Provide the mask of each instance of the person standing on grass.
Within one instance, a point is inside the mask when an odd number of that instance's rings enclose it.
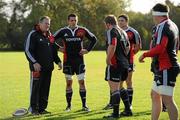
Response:
[[[150,50],[152,47],[152,45],[155,41],[154,37],[156,36],[154,36],[156,32],[156,26],[153,26],[152,31],[152,37],[150,45]],[[151,67],[151,71],[155,74],[158,70],[160,68],[156,67]],[[167,109],[164,103],[163,102],[162,100],[162,112],[167,112]],[[153,60],[151,66],[152,65],[156,64],[154,63],[153,62],[156,62],[154,61],[155,59],[154,60],[152,59]],[[152,70],[152,68],[153,68],[153,69]],[[155,68],[156,68],[156,69],[155,70]]]
[[[129,21],[129,19],[128,15],[124,14],[121,14],[118,18],[118,24],[120,28],[121,28],[127,33],[130,44],[130,51],[128,55],[129,66],[128,71],[128,77],[126,81],[127,88],[126,90],[123,86],[124,81],[121,81],[120,84],[120,90],[121,98],[124,104],[125,108],[125,109],[121,114],[121,115],[128,116],[132,116],[132,109],[133,91],[132,77],[134,70],[135,66],[134,61],[135,54],[140,50],[141,46],[141,38],[138,32],[133,28],[128,25]],[[109,104],[103,109],[111,109],[112,107],[111,101],[112,102],[111,98],[110,97]]]
[[[54,43],[54,38],[50,32],[49,30],[50,26],[50,19],[48,16],[44,16],[39,19],[39,22],[29,34],[25,42],[25,54],[29,63],[31,73],[30,94],[30,104],[29,111],[34,115],[50,113],[51,112],[46,111],[46,110],[48,103],[48,99],[50,87],[51,79],[52,72],[54,68],[53,62],[54,62],[58,65],[60,69],[62,68],[61,61],[57,54],[57,51],[56,46]]]
[[[86,94],[85,77],[85,69],[84,58],[83,56],[88,53],[92,50],[96,43],[97,39],[94,34],[90,32],[87,28],[83,27],[77,25],[78,21],[78,16],[74,14],[69,14],[68,17],[68,26],[65,27],[60,29],[54,34],[55,40],[61,39],[63,43],[63,47],[62,52],[64,53],[63,68],[63,73],[65,74],[66,82],[66,97],[67,105],[66,110],[67,112],[71,111],[71,101],[73,93],[72,86],[73,80],[72,76],[76,73],[79,84],[79,92],[82,102],[82,110],[85,111],[89,112],[90,110],[86,104]],[[85,37],[90,41],[89,45],[85,49],[83,46],[83,42]]]
[[[127,89],[123,88],[123,82],[120,82],[120,91],[122,95],[121,96],[122,99],[125,105],[126,106],[127,106],[122,114],[124,113],[125,116],[131,116],[132,114],[131,110],[129,110],[128,105],[128,99],[129,97],[129,101],[131,109],[132,109],[133,93],[134,93],[133,86],[132,78],[134,70],[135,70],[135,65],[134,63],[135,53],[136,55],[141,48],[141,38],[137,30],[136,30],[130,26],[129,25],[129,19],[128,15],[124,14],[123,14],[118,17],[118,23],[119,27],[123,29],[127,34],[130,42],[130,51],[128,55],[129,66],[128,71],[129,71],[128,73],[128,77],[126,81]],[[127,99],[126,94],[128,94],[128,98]]]
[[[169,11],[169,7],[164,4],[158,3],[152,8],[152,12],[154,23],[155,21],[156,26],[151,49],[148,51],[143,53],[139,58],[139,62],[144,62],[145,57],[151,57],[153,58],[151,66],[151,69],[154,73],[154,79],[151,92],[152,104],[152,112],[151,116],[152,120],[158,120],[161,111],[162,105],[162,100],[166,107],[167,107],[170,120],[178,120],[178,109],[173,97],[174,97],[174,89],[176,81],[176,78],[180,72],[180,66],[177,61],[177,54],[179,46],[179,32],[178,28],[174,22],[169,19],[169,14],[168,16]]]
[[[111,96],[112,100],[113,112],[110,116],[104,116],[104,118],[119,118],[119,112],[120,94],[119,89],[120,85],[120,81],[126,80],[128,75],[128,65],[129,67],[128,60],[127,55],[128,55],[130,47],[130,44],[128,40],[126,32],[121,29],[117,24],[117,18],[113,15],[108,15],[105,19],[105,24],[107,31],[107,42],[106,40],[107,45],[107,49],[106,54],[107,52],[106,63],[107,64],[106,71],[105,80],[107,80],[110,88]]]

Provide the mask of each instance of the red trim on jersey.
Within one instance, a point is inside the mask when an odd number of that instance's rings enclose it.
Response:
[[[113,66],[116,66],[117,64],[116,56],[115,53],[111,59],[111,62]],[[117,44],[117,38],[116,37],[112,38],[112,40],[111,45],[116,46]]]
[[[111,45],[116,46],[117,44],[117,38],[115,36],[113,39],[112,37],[112,41]]]
[[[66,45],[64,41],[63,42],[64,51],[63,54],[64,52],[63,57],[63,61],[66,62],[67,60],[67,56]]]
[[[84,29],[79,28],[76,33],[76,36],[81,38],[82,40],[84,36],[85,36],[86,32]]]
[[[50,41],[50,43],[54,43],[54,39],[55,40],[53,35],[51,33],[48,37]]]
[[[112,58],[111,59],[111,63],[113,66],[117,66],[117,62],[115,54],[114,54]]]
[[[130,64],[133,64],[134,62],[134,54],[135,56],[134,51],[135,37],[134,33],[133,32],[129,30],[130,31],[126,31],[130,44],[130,51],[129,55],[130,53],[129,60]]]
[[[169,56],[167,52],[167,49],[166,49],[168,42],[168,38],[167,36],[163,36],[160,44],[157,45],[151,49],[147,52],[146,52],[142,55],[145,57],[154,57],[158,55],[159,67],[160,70],[167,69],[171,67],[172,67]]]

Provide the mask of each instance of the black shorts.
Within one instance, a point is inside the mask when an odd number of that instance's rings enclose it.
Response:
[[[83,73],[85,73],[85,66],[83,60],[84,59],[72,59],[74,60],[70,60],[63,63],[63,73],[67,74],[68,75],[74,75],[76,72],[77,75]]]
[[[107,66],[106,69],[105,76],[105,80],[107,80],[108,82],[108,80],[116,82],[118,82],[126,80],[128,75],[128,69],[126,68],[117,67],[111,66]]]
[[[157,86],[162,85],[166,86],[170,86],[174,87],[176,82],[176,78],[179,73],[179,69],[180,69],[179,67],[171,67],[170,69],[166,69],[161,71],[158,71],[158,72],[154,74],[154,81],[156,82]]]

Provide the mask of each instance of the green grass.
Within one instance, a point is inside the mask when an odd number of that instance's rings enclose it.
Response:
[[[103,116],[111,113],[111,110],[105,111],[101,109],[108,103],[109,97],[109,90],[107,82],[104,79],[105,63],[105,59],[106,55],[104,51],[100,52],[92,52],[85,56],[86,67],[87,99],[88,106],[89,106],[93,112],[87,113],[80,111],[81,107],[81,101],[79,95],[78,82],[75,76],[73,87],[74,92],[72,102],[72,111],[68,113],[64,112],[66,106],[65,95],[65,81],[64,76],[62,72],[58,70],[57,66],[55,66],[52,79],[49,100],[49,104],[47,109],[53,113],[49,115],[35,116],[28,115],[19,119],[47,119],[51,120],[68,119],[89,119],[93,120],[98,119],[102,119]],[[29,104],[29,87],[30,79],[29,72],[28,63],[23,52],[0,52],[0,119],[15,119],[11,114],[15,109],[23,107],[27,108]],[[150,69],[150,59],[146,59],[144,64],[137,63],[137,59],[140,53],[136,56],[136,70],[133,77],[134,88],[133,111],[134,115],[131,117],[125,117],[121,120],[149,120],[151,113],[151,103],[150,94],[153,76],[149,69]],[[175,101],[180,109],[180,76],[178,76],[177,81],[175,92]],[[168,113],[161,113],[160,120],[168,120]],[[121,102],[121,111],[124,109],[123,105]],[[180,53],[178,56],[180,61]]]

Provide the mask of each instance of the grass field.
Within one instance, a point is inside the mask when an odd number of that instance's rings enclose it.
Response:
[[[65,97],[65,81],[64,76],[62,72],[58,70],[57,66],[55,66],[52,79],[49,100],[49,104],[47,110],[52,112],[51,114],[36,116],[28,115],[19,119],[42,119],[55,120],[74,119],[79,120],[84,119],[95,120],[102,119],[103,116],[111,113],[111,110],[106,111],[101,109],[108,103],[109,97],[109,90],[108,85],[106,81],[104,81],[105,59],[105,52],[103,51],[101,52],[92,52],[85,56],[86,69],[87,101],[88,105],[92,111],[87,113],[80,111],[81,107],[81,101],[79,95],[78,83],[75,76],[73,87],[74,90],[72,102],[72,111],[67,113],[64,110],[66,106]],[[15,109],[23,107],[28,108],[29,102],[29,88],[30,78],[29,74],[28,63],[23,52],[0,52],[0,119],[15,119],[11,114]],[[139,52],[136,59],[136,70],[133,77],[134,84],[134,88],[133,111],[134,115],[131,117],[123,117],[122,120],[149,120],[151,113],[151,104],[150,93],[153,75],[150,71],[150,59],[146,59],[144,64],[138,63],[137,59],[140,54]],[[175,92],[175,100],[180,110],[180,75],[178,75],[177,82]],[[168,120],[168,113],[161,113],[160,120]],[[124,107],[121,102],[121,112]],[[180,53],[177,58],[180,60]]]

